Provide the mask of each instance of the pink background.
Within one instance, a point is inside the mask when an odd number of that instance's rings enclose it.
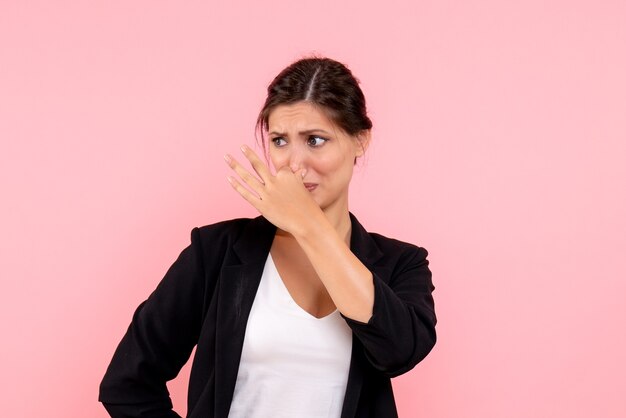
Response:
[[[393,380],[401,417],[626,417],[626,300],[626,3],[622,1],[464,1],[344,2],[54,1],[3,0],[0,6],[0,249],[2,342],[0,346],[2,415],[9,417],[106,417],[105,410],[96,402],[99,381],[138,304],[149,294],[189,240],[192,227],[256,213],[228,187],[222,155],[254,142],[254,122],[270,80],[285,65],[307,53],[319,52],[347,63],[361,80],[375,127],[373,144],[353,180],[351,209],[368,229],[422,245],[429,250],[436,288],[439,342],[430,356],[410,373]],[[187,367],[170,386],[177,411],[185,413]]]

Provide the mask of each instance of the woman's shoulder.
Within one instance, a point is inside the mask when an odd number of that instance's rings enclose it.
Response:
[[[423,247],[418,244],[401,240],[396,238],[390,237],[377,232],[372,232],[364,228],[352,214],[353,224],[353,228],[356,228],[353,238],[357,246],[373,246],[384,255],[384,258],[390,259],[410,257],[415,257],[426,258],[428,251]]]
[[[195,227],[192,232],[192,237],[196,232],[201,242],[216,243],[222,241],[233,243],[241,238],[245,240],[272,234],[276,228],[262,216],[254,218],[235,218]]]
[[[266,257],[276,229],[265,217],[259,216],[255,218],[235,218],[193,228],[191,235],[192,244],[199,252],[205,266],[218,266],[225,262],[237,263],[243,260],[253,260],[259,257]]]
[[[419,245],[415,243],[405,241],[378,233],[374,232],[368,232],[371,238],[376,242],[378,246],[391,249],[407,249],[411,250],[420,249],[425,249]]]
[[[195,227],[203,234],[207,234],[225,232],[230,232],[238,230],[243,228],[256,218],[233,218],[231,219],[223,220],[212,223],[199,226]]]
[[[208,239],[213,240],[221,238],[234,239],[240,236],[241,234],[250,229],[261,228],[267,221],[262,217],[260,216],[256,218],[234,218],[220,221],[195,227],[194,231],[196,230],[202,240],[203,241]]]
[[[425,259],[428,255],[428,251],[423,247],[417,244],[386,236],[379,233],[372,232],[368,232],[369,235],[384,255],[394,258],[396,257],[405,258],[416,258]]]

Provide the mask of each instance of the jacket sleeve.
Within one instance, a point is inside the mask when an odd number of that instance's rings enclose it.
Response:
[[[387,283],[375,273],[373,274],[374,288],[374,299],[373,314],[367,323],[361,322],[342,315],[365,349],[365,355],[372,366],[389,377],[394,377],[409,371],[430,352],[436,341],[435,325],[437,321],[434,308],[432,276],[427,258],[428,252],[422,247],[411,246],[400,258]]]
[[[180,418],[173,410],[166,382],[175,378],[188,359],[194,346],[197,342],[202,321],[205,284],[203,271],[201,246],[198,228],[191,230],[191,244],[182,251],[151,295],[136,309],[129,327],[116,350],[100,385],[99,399],[113,418],[149,417],[154,418]]]

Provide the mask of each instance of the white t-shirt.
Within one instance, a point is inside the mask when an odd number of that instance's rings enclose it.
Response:
[[[255,297],[247,324],[236,384],[228,418],[339,418],[342,410],[351,358],[352,332],[337,310],[325,317],[317,319],[295,303],[279,275],[271,256],[268,255],[258,290]]]

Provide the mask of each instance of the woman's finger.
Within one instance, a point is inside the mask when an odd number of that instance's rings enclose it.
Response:
[[[260,195],[263,191],[264,183],[254,176],[249,172],[237,161],[233,157],[227,154],[223,157],[227,163],[239,176],[246,184],[258,194]]]
[[[228,176],[227,179],[233,188],[247,201],[260,212],[260,205],[262,201],[260,197],[255,195],[241,184],[238,180],[231,176]]]
[[[263,183],[266,183],[272,175],[268,168],[252,149],[245,145],[240,148],[242,152],[250,162],[253,168],[260,178]]]

